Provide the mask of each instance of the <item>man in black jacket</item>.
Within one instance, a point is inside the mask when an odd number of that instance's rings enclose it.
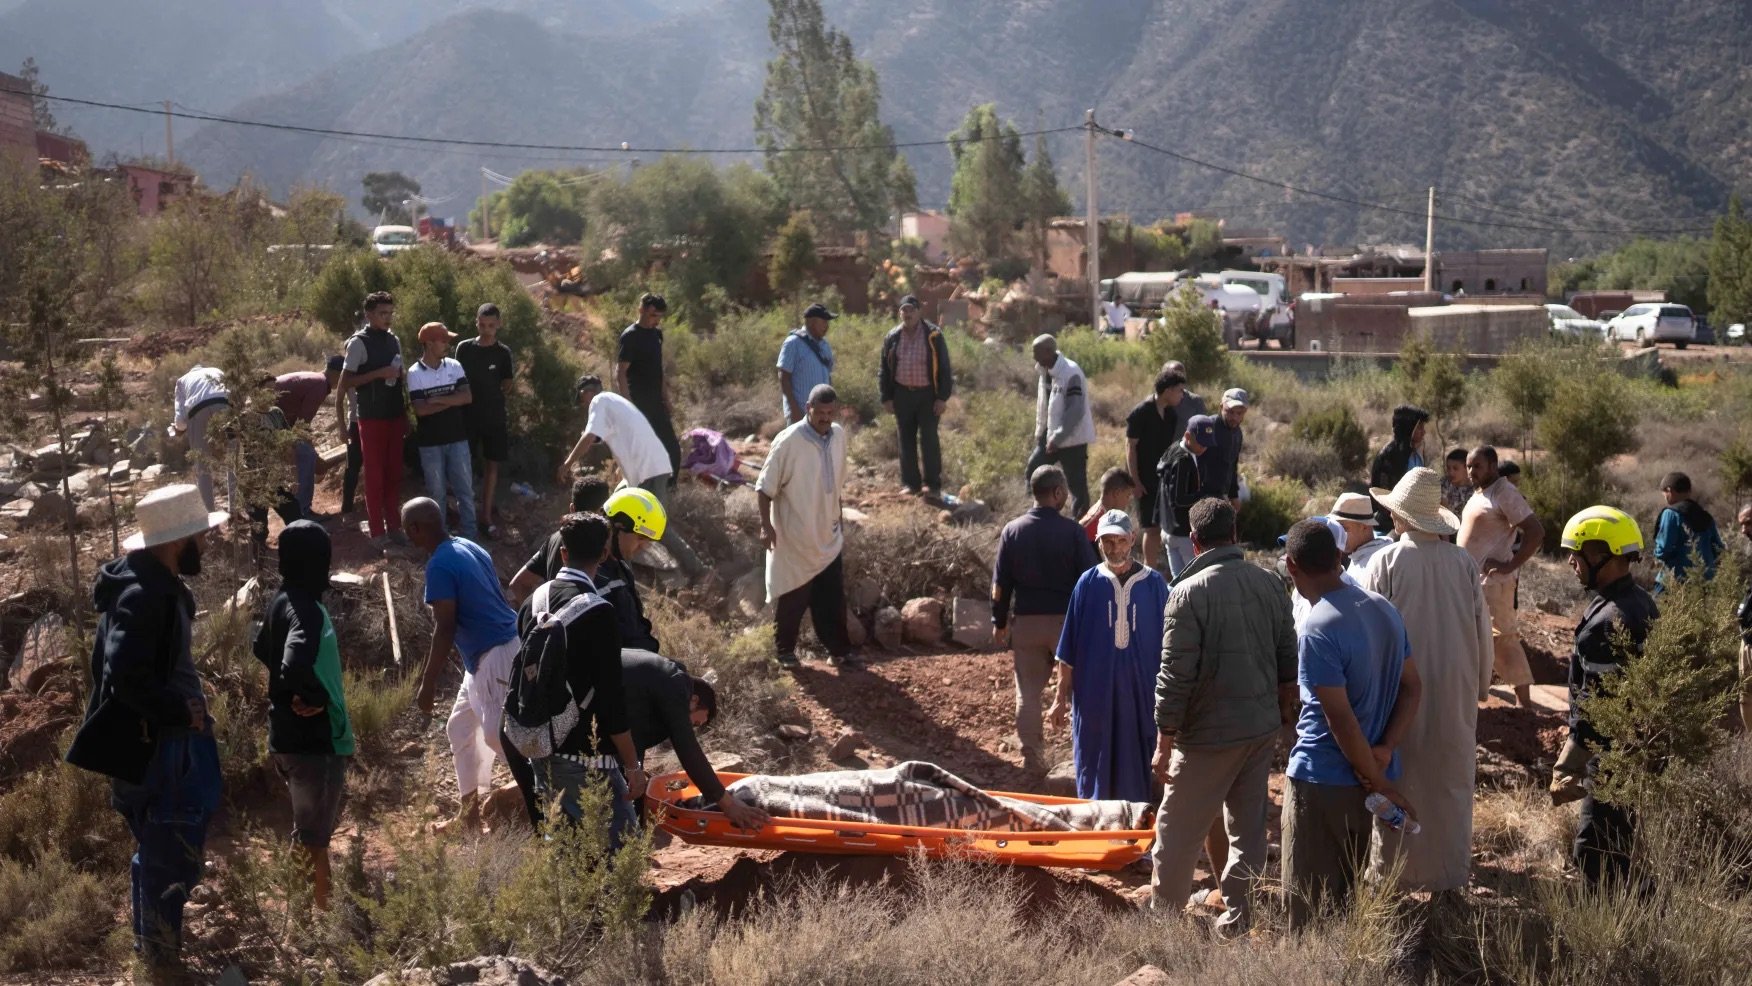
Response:
[[[515,605],[521,605],[538,586],[557,577],[564,564],[563,543],[557,527],[510,582],[507,597]],[[611,491],[610,485],[595,475],[586,475],[574,481],[571,491],[570,508],[562,511],[560,521],[572,513],[601,513]]]
[[[770,821],[767,813],[727,794],[698,740],[696,730],[708,726],[717,713],[716,691],[703,679],[691,676],[684,665],[644,649],[623,649],[621,658],[628,719],[634,745],[642,759],[646,751],[666,741],[670,742],[681,765],[707,803],[714,804],[737,826],[756,831]]]
[[[531,761],[537,799],[558,798],[562,812],[574,823],[583,817],[578,795],[585,782],[606,783],[611,794],[610,847],[618,849],[625,831],[638,825],[634,805],[647,785],[629,732],[620,658],[620,636],[613,608],[596,593],[597,570],[606,554],[611,530],[607,520],[599,514],[571,514],[560,527],[566,562],[558,577],[539,588],[518,612],[518,634],[526,640],[542,612],[558,615],[575,597],[586,597],[585,611],[566,624],[567,678],[574,700],[589,703],[575,727],[560,741],[553,755]]]
[[[630,562],[651,543],[661,539],[667,526],[667,515],[662,503],[651,492],[638,488],[624,488],[610,497],[602,509],[612,528],[609,557],[604,560],[597,576],[598,591],[614,608],[621,635],[621,646],[657,652],[661,649],[644,610]]]
[[[277,542],[282,589],[270,602],[254,642],[254,654],[268,669],[269,726],[268,747],[275,770],[287,784],[292,804],[293,838],[307,856],[312,878],[313,901],[318,910],[327,910],[331,883],[329,845],[343,805],[346,773],[356,744],[347,712],[337,636],[321,596],[328,589],[332,551],[327,531],[314,522],[301,520],[287,526]]]
[[[941,457],[937,425],[954,388],[948,349],[942,330],[922,317],[919,299],[909,294],[900,301],[901,322],[884,337],[879,365],[879,393],[885,411],[895,416],[899,435],[902,482],[907,492],[917,495],[922,489],[929,495],[941,494]],[[919,455],[922,445],[923,471],[921,476]]]
[[[1191,535],[1190,512],[1192,506],[1205,497],[1201,463],[1216,441],[1216,419],[1208,415],[1197,415],[1192,418],[1182,439],[1169,449],[1162,461],[1158,501],[1158,522],[1165,535],[1170,578],[1176,578],[1185,567],[1191,563],[1196,554]]]
[[[1421,449],[1430,415],[1426,410],[1406,403],[1395,408],[1392,414],[1393,437],[1378,453],[1371,466],[1370,483],[1371,487],[1392,490],[1407,471],[1425,465]],[[1377,502],[1375,512],[1377,529],[1386,532],[1394,530],[1391,512]]]
[[[179,966],[184,903],[203,874],[203,850],[208,823],[220,800],[221,774],[203,685],[190,649],[194,597],[180,577],[200,573],[203,535],[227,521],[227,513],[208,511],[197,487],[185,484],[164,487],[143,497],[135,508],[142,530],[123,543],[130,553],[100,568],[93,600],[99,613],[90,665],[93,687],[85,718],[67,753],[68,763],[111,777],[113,806],[122,814],[137,844],[131,871],[132,926],[136,953],[147,966],[160,969]]]

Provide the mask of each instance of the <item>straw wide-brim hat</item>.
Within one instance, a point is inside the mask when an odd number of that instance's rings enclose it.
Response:
[[[1458,524],[1449,522],[1454,515],[1441,506],[1441,478],[1437,472],[1427,467],[1419,467],[1406,472],[1391,491],[1371,486],[1369,493],[1374,499],[1394,514],[1404,518],[1413,527],[1424,532],[1444,536],[1455,535],[1458,531]]]
[[[198,488],[190,484],[177,484],[164,487],[149,493],[136,504],[135,512],[141,528],[122,543],[128,552],[165,544],[205,532],[224,524],[230,515],[223,511],[208,511]]]

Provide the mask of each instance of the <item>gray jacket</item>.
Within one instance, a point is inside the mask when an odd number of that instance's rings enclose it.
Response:
[[[1155,718],[1159,729],[1177,730],[1176,745],[1186,747],[1219,747],[1253,742],[1271,736],[1280,727],[1279,686],[1297,682],[1297,642],[1289,601],[1279,577],[1247,561],[1240,547],[1226,546],[1200,554],[1177,579],[1166,606],[1162,660],[1157,682]]]

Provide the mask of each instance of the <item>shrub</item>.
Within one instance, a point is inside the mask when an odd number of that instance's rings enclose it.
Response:
[[[947,422],[942,435],[945,468],[952,474],[958,473],[973,497],[986,501],[1001,513],[1024,500],[1026,489],[1024,467],[1032,449],[1035,422],[1033,402],[1015,393],[981,391],[965,396],[958,420]]]
[[[913,598],[924,596],[985,598],[989,593],[991,571],[976,548],[996,544],[998,531],[985,526],[965,529],[943,527],[932,513],[920,509],[879,514],[849,534],[846,556],[848,584],[867,580],[880,588],[883,598],[896,607]]]
[[[1461,357],[1456,353],[1437,350],[1427,335],[1419,333],[1409,336],[1402,347],[1396,369],[1402,379],[1402,390],[1405,400],[1428,411],[1439,444],[1445,445],[1443,428],[1452,426],[1454,417],[1465,407],[1467,399],[1466,380],[1461,368]]]
[[[105,869],[124,868],[129,853],[128,834],[119,815],[109,806],[109,784],[101,775],[57,763],[26,776],[0,796],[0,859],[39,864],[52,857]]]
[[[1537,430],[1540,446],[1547,450],[1551,461],[1576,477],[1599,477],[1602,465],[1613,456],[1636,450],[1637,404],[1631,400],[1622,377],[1608,370],[1597,370],[1591,373],[1564,376],[1555,386],[1550,404],[1538,423]]]
[[[1057,336],[1060,350],[1082,368],[1087,379],[1093,380],[1121,366],[1148,365],[1151,356],[1144,348],[1134,344],[1096,333],[1086,327],[1080,326],[1066,330]],[[1152,379],[1159,363],[1149,372]]]
[[[30,864],[0,857],[0,972],[43,970],[64,970],[108,957],[107,940],[114,925],[114,898],[118,890],[97,875],[78,871],[62,857],[50,854]]]
[[[1368,460],[1368,440],[1351,407],[1344,403],[1333,403],[1320,410],[1305,414],[1294,421],[1291,428],[1291,435],[1304,443],[1329,450],[1345,473],[1356,473],[1363,469]]]
[[[1548,350],[1543,347],[1521,344],[1503,357],[1491,375],[1491,381],[1507,403],[1521,431],[1520,447],[1526,448],[1538,420],[1550,403],[1557,380],[1548,361]]]
[[[1557,549],[1563,524],[1577,512],[1597,503],[1610,502],[1612,492],[1598,477],[1578,476],[1562,465],[1547,462],[1524,465],[1521,492],[1541,522],[1545,533],[1545,551]]]
[[[1752,489],[1752,444],[1744,436],[1736,439],[1719,454],[1720,469],[1724,483],[1737,499],[1742,497],[1747,490]]]
[[[1302,518],[1308,495],[1306,488],[1293,481],[1266,480],[1252,485],[1250,499],[1243,505],[1238,515],[1238,539],[1241,543],[1262,548],[1276,547],[1276,539]]]
[[[811,214],[805,209],[791,215],[777,233],[768,269],[768,281],[776,293],[782,298],[795,298],[819,264],[815,239],[816,231]]]
[[[1145,337],[1144,346],[1151,362],[1158,367],[1169,360],[1179,360],[1186,365],[1189,384],[1215,383],[1223,379],[1229,363],[1228,348],[1223,336],[1221,320],[1214,312],[1201,304],[1196,290],[1189,281],[1165,307],[1160,323]]]
[[[392,675],[386,671],[357,671],[350,668],[343,671],[343,686],[349,718],[356,741],[361,750],[382,750],[387,743],[392,726],[401,714],[411,708],[418,681],[411,675]]]
[[[720,714],[700,737],[708,750],[733,750],[744,757],[754,770],[771,767],[774,762],[757,740],[771,735],[774,728],[794,715],[788,678],[780,678],[774,661],[771,623],[740,633],[667,596],[654,596],[647,600],[647,612],[665,655],[685,664],[692,674],[710,679],[719,698]]]
[[[390,282],[388,273],[382,261],[372,249],[337,252],[321,269],[306,289],[304,307],[309,313],[335,336],[344,338],[356,331],[360,324],[361,308],[364,297],[373,291],[385,289]]]
[[[1335,451],[1329,446],[1315,443],[1293,436],[1280,436],[1267,446],[1264,458],[1265,467],[1271,474],[1299,481],[1311,488],[1317,487],[1326,482],[1346,476],[1347,472]]]

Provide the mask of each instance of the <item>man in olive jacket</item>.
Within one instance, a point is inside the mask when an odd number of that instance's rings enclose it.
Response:
[[[1220,882],[1227,908],[1217,927],[1227,935],[1246,931],[1255,881],[1267,866],[1266,816],[1269,774],[1279,726],[1292,721],[1296,706],[1297,644],[1288,597],[1279,578],[1246,560],[1236,543],[1235,512],[1227,501],[1209,497],[1190,509],[1190,524],[1197,557],[1178,577],[1166,607],[1162,660],[1156,690],[1157,746],[1151,770],[1166,786],[1153,851],[1152,906],[1178,911],[1186,903],[1199,850],[1220,810],[1230,843]]]

